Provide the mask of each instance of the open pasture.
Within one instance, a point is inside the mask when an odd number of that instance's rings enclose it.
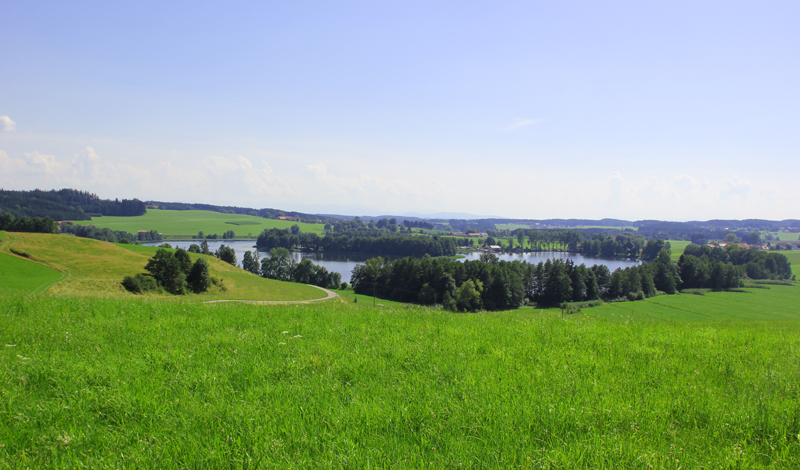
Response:
[[[375,309],[338,303],[299,306],[205,305],[145,298],[113,299],[10,296],[0,298],[0,397],[0,466],[28,468],[499,468],[797,468],[800,464],[800,325],[799,321],[683,323],[612,321],[584,315],[565,316],[526,309],[512,312],[461,314],[425,309]]]
[[[787,232],[782,231],[778,232],[762,232],[762,237],[768,234],[772,235],[775,238],[780,238],[780,241],[795,241],[800,239],[800,232]],[[773,240],[776,241],[778,240]]]
[[[79,225],[95,225],[96,227],[129,232],[135,234],[140,230],[155,230],[171,238],[182,237],[188,239],[202,231],[207,235],[216,234],[220,236],[226,231],[233,230],[237,237],[256,237],[265,229],[277,228],[286,229],[296,224],[302,232],[324,234],[324,224],[311,224],[263,218],[247,215],[221,213],[210,211],[189,210],[185,211],[148,209],[146,215],[131,217],[97,217],[90,221],[74,221]]]
[[[800,320],[800,286],[767,285],[762,288],[748,288],[738,292],[709,292],[704,295],[685,294],[657,296],[643,301],[612,303],[589,309],[584,309],[584,313],[599,317],[621,320],[671,322],[695,322],[745,320]]]
[[[157,247],[145,247],[133,245],[113,244],[101,241],[63,235],[24,233],[7,233],[4,246],[11,246],[19,252],[28,254],[35,262],[14,256],[3,247],[4,255],[15,258],[14,262],[31,270],[55,270],[63,280],[49,287],[48,293],[66,295],[117,296],[136,297],[123,289],[120,283],[124,276],[143,272],[147,262],[157,251]],[[320,290],[306,285],[278,281],[261,278],[219,260],[214,257],[189,253],[192,261],[202,256],[208,261],[211,275],[222,279],[227,290],[223,292],[215,290],[199,295],[190,294],[187,298],[198,301],[231,299],[244,300],[307,300],[323,298],[326,294]],[[18,278],[16,282],[29,282]],[[37,264],[38,268],[24,263]]]

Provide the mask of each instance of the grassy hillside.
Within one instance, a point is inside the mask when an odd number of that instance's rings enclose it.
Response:
[[[795,321],[759,322],[666,323],[617,321],[580,315],[566,317],[529,311],[459,314],[423,309],[373,309],[336,303],[297,306],[193,305],[149,299],[111,299],[0,296],[0,398],[0,463],[11,468],[697,468],[800,468],[800,323]]]
[[[154,255],[158,248],[129,245],[117,245],[99,241],[62,235],[19,233],[7,233],[1,249],[5,254],[0,260],[0,271],[23,268],[40,272],[58,271],[58,277],[64,277],[62,281],[50,287],[48,292],[56,294],[101,295],[134,296],[123,289],[120,283],[124,276],[143,272],[148,259]],[[327,294],[318,289],[300,284],[275,281],[258,277],[218,260],[212,256],[206,256],[212,275],[223,279],[227,292],[214,290],[202,295],[189,295],[183,298],[194,300],[237,299],[242,300],[306,300],[322,298]],[[20,253],[24,253],[39,263],[34,267],[24,263],[37,264],[12,255],[11,248]],[[17,280],[29,287],[18,289],[30,291],[39,281]],[[189,254],[193,261],[203,255]]]
[[[310,224],[262,218],[248,215],[226,214],[209,211],[183,211],[148,209],[147,215],[132,217],[99,217],[89,221],[79,221],[73,222],[80,225],[94,225],[100,228],[108,228],[114,230],[126,231],[135,234],[140,230],[155,230],[167,236],[189,238],[197,235],[199,231],[203,231],[206,235],[215,234],[221,235],[228,230],[233,230],[238,237],[243,237],[249,234],[255,238],[265,229],[278,228],[285,229],[297,224],[303,232],[323,234],[324,230],[324,224]]]
[[[45,290],[58,281],[64,278],[62,273],[38,263],[33,262],[20,256],[3,253],[8,249],[7,245],[10,239],[4,232],[0,232],[0,295],[4,296],[19,292],[39,292]]]

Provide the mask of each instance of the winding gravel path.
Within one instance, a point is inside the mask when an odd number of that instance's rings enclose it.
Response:
[[[203,302],[204,303],[213,303],[232,302],[236,302],[258,304],[283,304],[304,303],[317,302],[327,300],[338,297],[338,294],[327,289],[317,286],[309,285],[310,287],[314,287],[323,291],[326,292],[327,296],[323,298],[307,300],[285,301],[287,300],[267,301],[241,300],[215,300]]]

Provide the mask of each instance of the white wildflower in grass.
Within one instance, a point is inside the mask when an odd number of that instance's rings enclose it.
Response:
[[[302,338],[302,336],[300,335],[295,335],[294,338]]]
[[[286,343],[284,342],[280,342],[277,344],[282,345],[286,345]]]
[[[288,331],[283,331],[280,333],[284,334],[288,334],[290,332]]]

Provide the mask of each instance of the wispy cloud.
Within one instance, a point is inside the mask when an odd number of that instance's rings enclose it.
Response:
[[[513,131],[525,127],[532,125],[541,124],[547,121],[543,119],[533,119],[517,118],[515,123],[505,129],[508,131]]]
[[[0,131],[10,132],[14,132],[16,129],[16,124],[10,117],[6,115],[2,115],[0,118]]]

